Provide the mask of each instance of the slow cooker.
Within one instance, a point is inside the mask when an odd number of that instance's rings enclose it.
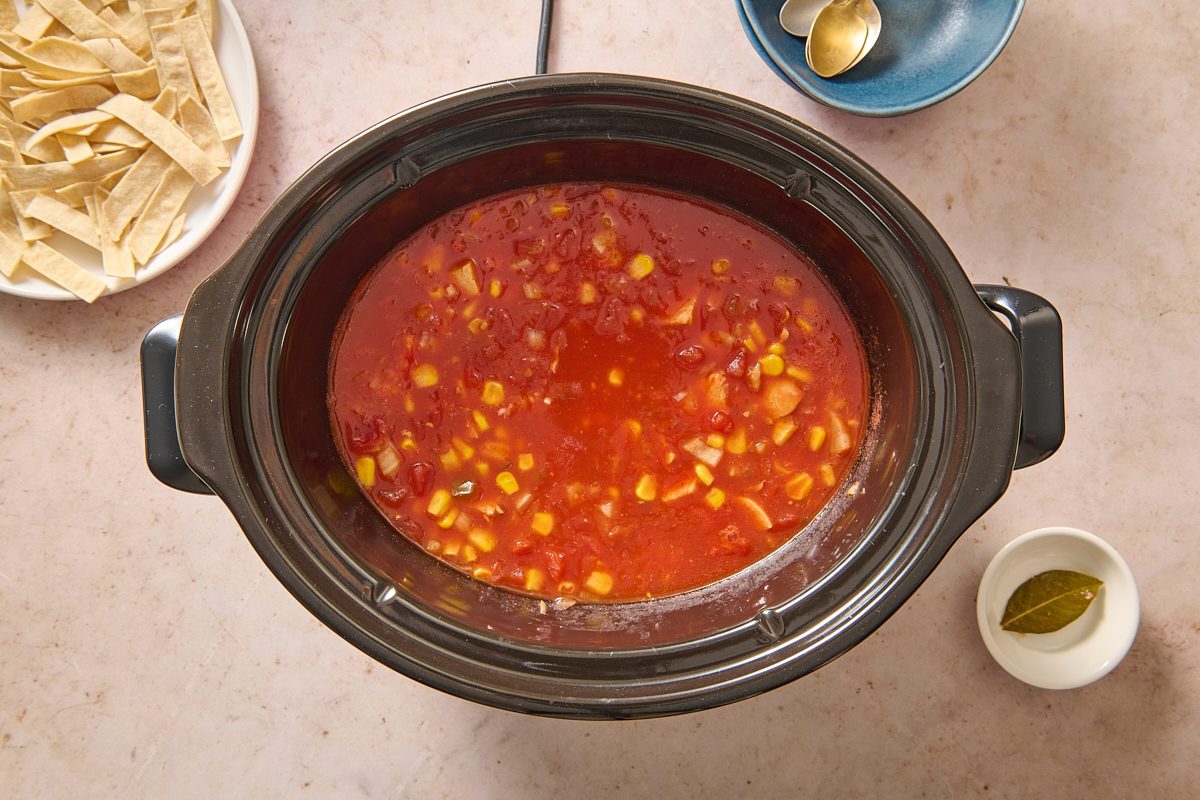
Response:
[[[831,140],[775,111],[720,92],[654,79],[598,74],[567,74],[508,81],[459,92],[410,109],[362,133],[320,160],[272,205],[229,261],[198,287],[183,313],[155,326],[143,343],[147,457],[153,474],[177,489],[218,494],[272,572],[317,618],[365,652],[403,674],[461,697],[511,710],[575,718],[633,718],[687,712],[747,698],[809,673],[865,639],[913,593],[959,537],[1005,490],[1013,472],[1048,457],[1060,444],[1064,429],[1060,318],[1038,295],[1011,287],[973,286],[931,224],[880,175]],[[609,181],[670,189],[739,211],[782,236],[814,261],[856,322],[867,356],[872,397],[867,439],[844,491],[776,553],[729,578],[686,593],[638,602],[584,604],[550,603],[473,580],[433,559],[391,528],[354,487],[334,447],[326,406],[327,364],[335,322],[358,282],[381,256],[432,218],[470,201],[514,188],[561,181]]]

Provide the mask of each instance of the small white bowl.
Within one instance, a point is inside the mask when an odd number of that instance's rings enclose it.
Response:
[[[1011,675],[1033,686],[1048,689],[1068,689],[1084,686],[1106,675],[1122,660],[1134,641],[1140,617],[1139,598],[1135,580],[1126,562],[1109,544],[1089,532],[1067,527],[1046,527],[1022,535],[1000,550],[983,573],[977,597],[977,620],[984,643],[995,660]],[[1047,634],[1020,634],[1003,630],[1000,624],[1008,599],[1023,582],[1040,573],[1057,569],[1071,570],[1096,577],[1104,582],[1090,608],[1078,619],[1058,631]]]

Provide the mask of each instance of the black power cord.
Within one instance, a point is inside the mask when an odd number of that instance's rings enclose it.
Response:
[[[535,74],[540,75],[547,74],[547,68],[549,44],[553,13],[553,0],[542,0],[542,9],[539,32],[535,70]]]

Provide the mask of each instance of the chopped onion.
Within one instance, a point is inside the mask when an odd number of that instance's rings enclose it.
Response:
[[[723,456],[724,452],[720,449],[709,446],[703,439],[697,437],[680,444],[682,449],[710,467],[717,467]]]

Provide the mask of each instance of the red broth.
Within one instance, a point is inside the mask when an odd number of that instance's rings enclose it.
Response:
[[[639,187],[565,183],[499,195],[441,216],[393,250],[363,279],[339,323],[330,369],[329,407],[339,450],[364,493],[403,535],[450,566],[497,585],[546,597],[565,596],[594,601],[643,599],[694,588],[730,575],[770,553],[803,528],[832,497],[857,453],[867,403],[863,349],[846,313],[809,261],[765,229],[730,211],[695,199]]]

